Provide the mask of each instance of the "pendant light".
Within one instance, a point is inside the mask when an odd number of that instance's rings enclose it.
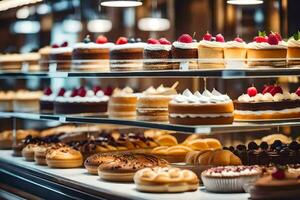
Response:
[[[142,5],[142,1],[140,0],[102,0],[101,2],[101,6],[112,7],[135,7],[140,6]]]
[[[237,5],[253,5],[262,4],[263,2],[263,0],[228,0],[227,2],[228,4]]]

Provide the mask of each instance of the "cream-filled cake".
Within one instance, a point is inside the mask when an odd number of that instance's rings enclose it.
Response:
[[[253,121],[266,120],[279,120],[295,118],[299,119],[300,115],[300,87],[293,93],[287,91],[283,91],[281,87],[277,85],[268,85],[264,87],[261,93],[258,93],[256,88],[252,87],[248,88],[247,93],[242,95],[236,100],[234,102],[235,111],[234,112],[234,116],[235,120],[249,120]]]
[[[39,52],[40,56],[39,64],[42,71],[48,71],[49,69],[49,63],[51,48],[51,46],[46,46],[44,47],[40,49],[39,48],[38,54]]]
[[[231,41],[227,41],[225,46],[224,51],[225,64],[227,68],[241,68],[245,67],[247,52],[247,45],[242,38],[238,37],[235,38],[235,39]]]
[[[52,68],[50,65],[56,65],[56,70],[61,71],[69,71],[71,67],[72,50],[74,50],[70,47],[69,47],[67,42],[64,42],[63,44],[59,46],[55,44],[53,45],[50,51],[49,57],[49,67]]]
[[[44,89],[44,92],[40,99],[40,113],[44,113],[49,114],[47,113],[53,114],[54,110],[54,100],[55,100],[57,96],[64,96],[65,90],[66,89],[62,88],[58,92],[53,92],[51,88],[50,89],[49,87]]]
[[[34,91],[20,90],[16,92],[15,97],[13,103],[13,111],[16,112],[39,112],[40,108],[39,101],[43,93],[40,91]]]
[[[288,47],[287,54],[287,58],[288,66],[291,67],[299,67],[300,65],[300,33],[299,31],[293,35],[294,36],[290,38],[287,43]]]
[[[0,69],[4,71],[20,71],[22,67],[22,58],[21,54],[17,54],[16,53],[12,54],[4,54],[0,56]]]
[[[193,94],[190,90],[186,89],[183,93],[175,96],[169,104],[169,122],[172,124],[195,125],[218,124],[231,124],[233,121],[233,112],[234,110],[233,103],[229,96],[222,94],[214,89],[211,93],[209,90],[205,90],[202,94],[198,91]]]

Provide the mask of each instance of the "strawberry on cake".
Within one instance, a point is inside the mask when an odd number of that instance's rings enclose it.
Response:
[[[170,42],[165,38],[160,38],[159,40],[152,38],[151,38],[147,40],[149,41],[145,47],[144,52],[144,57],[145,61],[143,66],[144,70],[164,70],[173,69],[173,65],[172,62],[167,61],[172,57],[171,52],[171,48],[172,46]]]
[[[248,66],[251,67],[286,67],[287,46],[286,42],[283,41],[279,33],[275,33],[271,32],[267,37],[265,32],[259,32],[259,35],[254,38],[253,42],[249,43],[248,42],[247,48],[248,48],[247,52]]]
[[[235,111],[234,112],[234,119],[238,121],[248,121],[271,120],[281,120],[295,118],[300,118],[300,87],[293,93],[288,92],[283,90],[279,85],[265,85],[261,93],[258,93],[257,89],[253,86],[247,89],[247,94],[242,95],[236,100],[234,102]]]

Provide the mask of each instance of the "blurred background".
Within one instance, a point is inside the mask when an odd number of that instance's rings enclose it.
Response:
[[[0,52],[30,52],[47,45],[67,41],[71,44],[80,41],[89,33],[93,39],[100,34],[104,34],[108,37],[110,41],[115,41],[119,36],[134,37],[142,38],[145,42],[149,37],[165,37],[173,41],[182,33],[196,34],[195,38],[200,40],[205,32],[209,31],[215,34],[220,33],[224,34],[226,40],[231,40],[237,35],[241,36],[247,41],[251,41],[256,34],[258,30],[274,31],[281,32],[284,38],[287,38],[299,29],[300,25],[299,14],[300,0],[264,0],[262,4],[252,5],[233,5],[228,3],[227,0],[142,0],[142,6],[125,8],[107,7],[100,6],[101,1],[97,0],[1,0],[0,3],[0,46]]]

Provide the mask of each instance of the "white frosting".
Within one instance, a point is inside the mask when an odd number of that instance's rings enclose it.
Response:
[[[141,43],[130,43],[117,45],[117,44],[111,47],[111,51],[114,50],[128,49],[133,48],[139,48],[144,49],[146,45],[146,43],[145,43],[139,42]]]
[[[235,171],[228,169],[223,170],[218,172],[214,172],[213,170],[209,171],[208,169],[207,174],[209,174],[209,176],[216,177],[233,177],[240,176],[255,175],[259,173],[259,171],[257,169],[253,168],[254,169],[246,168],[245,169],[237,171]]]
[[[76,43],[73,48],[76,49],[109,49],[113,47],[114,45],[114,43],[108,43],[100,44],[92,42],[86,43],[80,42],[82,43]]]
[[[289,39],[287,43],[288,47],[299,47],[300,49],[300,40],[295,40],[294,38],[290,38],[292,39]]]
[[[181,42],[177,41],[176,41],[172,43],[174,44],[172,45],[176,48],[183,49],[197,49],[199,45],[199,44],[198,42],[186,43]]]
[[[226,45],[226,43],[222,42],[213,41],[201,40],[199,43],[199,45],[213,48],[214,47],[220,48],[224,48]]]
[[[45,95],[41,96],[40,100],[43,101],[54,101],[57,96],[57,95],[53,93],[50,95]]]
[[[156,51],[160,50],[169,51],[171,50],[172,45],[168,45],[156,44],[148,44],[145,46],[145,50]]]
[[[256,115],[269,114],[273,114],[280,113],[278,114],[294,113],[299,113],[300,111],[300,107],[298,108],[294,108],[279,110],[266,110],[256,111],[240,110],[234,110],[234,114],[243,115]]]
[[[208,118],[225,117],[232,117],[233,115],[233,113],[225,113],[209,114],[178,114],[170,113],[170,117],[173,118],[188,118],[186,117],[193,118]]]
[[[224,47],[229,48],[247,48],[247,44],[244,42],[231,41],[227,41],[229,42],[226,42],[226,46]]]
[[[104,95],[103,91],[98,91],[95,96],[94,92],[92,90],[88,90],[86,96],[84,97],[79,96],[71,97],[72,91],[66,91],[63,97],[61,96],[56,97],[55,100],[57,102],[99,102],[108,101],[109,99],[109,97],[105,95]]]
[[[60,47],[58,48],[51,48],[50,53],[51,54],[56,54],[67,53],[71,53],[73,49],[70,47]]]
[[[193,94],[192,94],[190,90],[186,89],[182,94],[177,95],[173,98],[171,102],[174,103],[188,103],[201,104],[205,103],[209,104],[220,103],[227,103],[232,101],[228,95],[224,95],[217,91],[214,88],[212,92],[205,90],[204,91],[202,94],[198,91]]]
[[[238,96],[238,101],[241,102],[276,102],[286,100],[300,100],[300,96],[294,93],[290,93],[285,91],[285,92],[282,93],[284,94],[278,93],[273,96],[269,93],[267,93],[263,94],[259,93],[255,96],[251,97],[247,94],[244,94],[239,97]]]
[[[247,48],[252,49],[287,49],[287,43],[283,41],[281,41],[277,44],[279,45],[272,45],[266,42],[259,43],[255,42],[252,42],[248,43]]]

